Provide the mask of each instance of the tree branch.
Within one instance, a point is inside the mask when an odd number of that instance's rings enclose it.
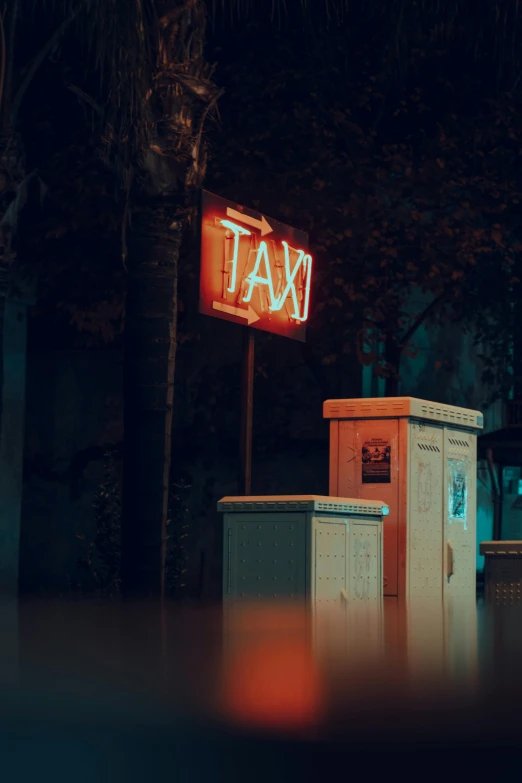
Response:
[[[446,288],[442,293],[431,302],[417,317],[401,339],[402,346],[405,346],[425,320],[439,305],[448,295],[448,291]]]
[[[96,114],[103,118],[104,112],[103,107],[94,100],[91,96],[86,93],[80,88],[73,84],[69,83],[65,86],[72,92],[82,101],[90,106]]]
[[[305,363],[322,394],[324,399],[329,399],[333,397],[331,386],[325,375],[323,368],[318,362],[313,353],[311,346],[306,343],[300,343],[301,354]]]

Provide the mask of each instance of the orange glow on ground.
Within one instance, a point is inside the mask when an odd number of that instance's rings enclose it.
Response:
[[[235,721],[252,726],[277,729],[302,729],[316,725],[323,710],[323,690],[320,677],[309,644],[300,639],[290,640],[276,636],[273,640],[261,641],[231,655],[227,663],[227,673],[225,679],[225,708],[228,715]]]

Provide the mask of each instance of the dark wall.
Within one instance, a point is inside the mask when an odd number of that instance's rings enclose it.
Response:
[[[121,391],[121,362],[119,354],[110,352],[70,351],[29,353],[27,369],[26,443],[22,515],[20,567],[21,588],[32,590],[66,590],[76,579],[76,563],[82,552],[82,544],[76,533],[92,535],[94,531],[94,511],[92,504],[103,475],[103,456],[106,446],[122,440]]]
[[[103,478],[105,449],[121,442],[123,435],[121,403],[121,357],[118,352],[98,351],[31,352],[28,357],[25,466],[22,517],[20,577],[22,591],[67,592],[79,582],[78,561],[95,532],[96,520],[93,502]],[[211,407],[212,383],[220,370],[209,371],[216,358],[201,352],[201,363],[209,373],[199,385],[194,382],[196,369],[189,375],[181,353],[178,366],[177,397],[178,414],[174,442],[174,474],[191,486],[185,497],[187,536],[184,543],[188,560],[185,595],[217,598],[220,593],[221,567],[221,522],[215,504],[224,495],[237,493],[237,457],[235,423],[238,418],[238,388],[225,388],[225,403]],[[286,425],[277,409],[283,404],[277,394],[283,374],[257,379],[258,401],[255,415],[254,492],[262,494],[305,493],[328,493],[328,430],[321,418],[320,396],[305,388],[308,406],[312,398],[314,414],[307,423],[293,398],[288,402],[295,414]],[[207,421],[196,399],[199,394],[203,408],[208,394]],[[220,421],[230,434],[224,443]]]

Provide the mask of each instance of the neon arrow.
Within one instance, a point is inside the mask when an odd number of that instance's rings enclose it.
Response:
[[[212,304],[213,309],[247,320],[248,326],[261,319],[249,304],[248,310],[214,301]]]
[[[229,207],[227,209],[227,216],[232,218],[240,222],[244,223],[260,230],[262,236],[272,232],[273,229],[264,216],[261,216],[261,220],[248,216]]]

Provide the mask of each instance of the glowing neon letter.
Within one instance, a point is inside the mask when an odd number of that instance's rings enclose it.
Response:
[[[239,240],[241,235],[251,235],[250,231],[228,220],[220,220],[221,224],[226,228],[231,230],[234,234],[233,259],[226,259],[232,263],[231,274],[231,280],[230,285],[227,291],[233,293],[236,287],[237,273],[237,265],[239,249]]]
[[[308,319],[311,280],[312,262],[312,256],[306,253],[302,262],[306,269],[305,287],[303,311],[302,317],[294,316],[296,320],[303,322]]]
[[[267,246],[266,241],[261,241],[257,254],[254,268],[251,274],[247,277],[246,281],[249,286],[248,292],[243,299],[243,302],[250,302],[255,285],[268,285],[270,300],[270,310],[276,310],[277,302],[274,291]],[[265,261],[266,277],[262,277],[258,274],[262,259]]]
[[[307,320],[308,316],[310,288],[312,260],[311,256],[307,254],[302,250],[297,250],[298,258],[292,271],[290,267],[290,249],[288,243],[283,241],[285,260],[285,272],[287,283],[273,310],[280,310],[283,306],[287,298],[289,293],[291,293],[294,306],[294,312],[292,316],[295,320],[302,322]],[[303,311],[302,315],[300,314],[295,281],[298,270],[303,267],[305,274],[305,291]]]

